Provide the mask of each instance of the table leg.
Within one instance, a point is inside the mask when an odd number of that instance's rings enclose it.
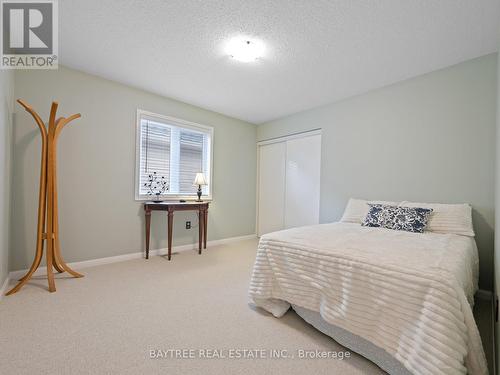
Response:
[[[204,232],[203,230],[204,236],[204,249],[206,249],[207,245],[207,229],[208,213],[208,209],[204,209],[204,221],[203,219],[204,225]]]
[[[146,242],[146,259],[149,259],[150,241],[150,236],[151,216],[151,210],[147,209],[145,211],[145,228],[146,234],[145,232]]]
[[[198,210],[198,217],[199,219],[198,223],[199,231],[199,254],[201,254],[202,250],[203,229],[203,212],[200,208],[200,210]]]
[[[173,220],[173,211],[169,210],[168,211],[168,260],[171,260],[172,240]]]

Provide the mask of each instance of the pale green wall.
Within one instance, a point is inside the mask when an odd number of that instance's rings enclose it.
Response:
[[[58,176],[59,180],[61,244],[65,260],[72,262],[136,252],[144,248],[144,222],[142,205],[134,200],[136,108],[138,108],[207,125],[214,127],[214,162],[213,203],[209,211],[208,239],[212,240],[255,233],[255,210],[256,130],[254,125],[196,107],[63,67],[56,71],[18,71],[15,75],[15,96],[27,101],[47,120],[52,99],[60,102],[60,116],[80,112],[83,117],[64,129],[60,137]],[[37,128],[28,113],[16,105],[13,152],[13,190],[12,243],[10,265],[11,271],[29,267],[34,252],[38,190],[40,141]],[[174,244],[195,243],[197,238],[197,226],[190,230],[184,230],[184,220],[190,220],[196,226],[197,220],[195,213],[176,213]],[[166,247],[166,215],[153,213],[152,249]]]
[[[13,83],[13,79],[14,75],[12,71],[0,71],[0,287],[2,286],[8,274],[9,244],[9,221],[10,207],[10,188],[11,176],[10,172],[11,162],[11,132],[12,126],[13,96],[14,92]]]
[[[481,288],[492,289],[493,234],[494,230],[494,165],[495,161],[496,67],[497,58],[494,54],[460,64],[329,105],[297,114],[258,126],[257,139],[261,140],[315,128],[322,128],[321,204],[320,217],[321,223],[339,220],[349,197],[389,200],[406,200],[430,202],[469,202],[475,208],[473,217],[481,259]]]
[[[473,205],[475,226],[481,258],[481,287],[489,290],[492,285],[492,256],[493,248],[496,55],[489,55],[346,100],[257,126],[257,139],[260,140],[318,127],[323,129],[321,199],[321,222],[333,221],[339,218],[349,197],[422,201],[469,202]],[[214,199],[209,218],[209,239],[216,239],[253,233],[255,217],[255,126],[192,106],[62,67],[57,71],[17,71],[15,79],[16,97],[24,98],[47,117],[51,99],[59,100],[62,113],[82,112],[83,118],[64,130],[60,140],[59,169],[62,247],[68,261],[77,261],[134,252],[143,249],[143,218],[141,205],[134,200],[135,134],[135,110],[140,108],[209,125],[215,126]],[[33,254],[38,183],[39,141],[35,125],[27,114],[16,106],[16,123],[14,129],[13,203],[16,208],[12,214],[11,270],[28,267]],[[195,242],[197,230],[183,230],[183,222],[188,218],[195,223],[197,218],[191,214],[179,214],[176,221],[176,244]],[[152,248],[165,248],[165,216],[154,215]]]

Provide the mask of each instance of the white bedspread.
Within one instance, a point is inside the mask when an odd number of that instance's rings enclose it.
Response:
[[[280,317],[294,304],[320,313],[323,319],[364,338],[391,354],[414,374],[488,374],[487,366],[478,330],[473,317],[471,305],[478,281],[478,255],[473,238],[463,236],[429,233],[420,234],[377,228],[362,227],[358,224],[334,223],[292,229],[268,234],[261,238],[250,284],[250,296],[257,305]]]

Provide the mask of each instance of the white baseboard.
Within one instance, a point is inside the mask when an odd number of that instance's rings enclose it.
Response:
[[[10,273],[6,278],[0,290],[0,301],[7,291],[9,285],[10,277]]]
[[[109,257],[101,258],[78,262],[68,263],[70,267],[76,270],[96,266],[125,261],[133,259],[145,258],[145,251],[133,253]],[[215,246],[235,242],[257,238],[255,234],[236,237],[233,237],[211,241],[207,241],[207,247]],[[198,249],[198,245],[196,242],[195,244],[191,244],[176,246],[172,247],[172,253]],[[28,268],[24,270],[19,270],[10,272],[7,280],[16,280],[24,276],[28,272]],[[150,250],[149,255],[151,256],[164,255],[169,251],[165,248],[162,249]],[[46,267],[39,267],[33,276],[46,275]],[[9,283],[6,280],[5,289]]]
[[[476,297],[480,299],[485,300],[491,301],[493,297],[493,295],[492,291],[481,289],[479,289],[476,293]]]

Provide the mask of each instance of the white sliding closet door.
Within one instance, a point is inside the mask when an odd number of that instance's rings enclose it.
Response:
[[[286,176],[285,199],[285,228],[289,228],[317,224],[319,223],[320,183],[321,143],[321,135],[314,135],[301,138],[291,139],[286,142]]]
[[[258,210],[259,214],[258,227],[258,235],[260,236],[267,233],[283,229],[284,223],[284,203],[285,177],[286,145],[282,141],[281,143],[275,143],[259,146],[259,176],[258,187],[259,193]]]
[[[317,224],[319,220],[320,186],[321,142],[321,135],[317,132],[310,134],[296,135],[270,141],[265,141],[259,144],[258,150],[259,156],[257,232],[259,236],[271,232],[294,227]]]

